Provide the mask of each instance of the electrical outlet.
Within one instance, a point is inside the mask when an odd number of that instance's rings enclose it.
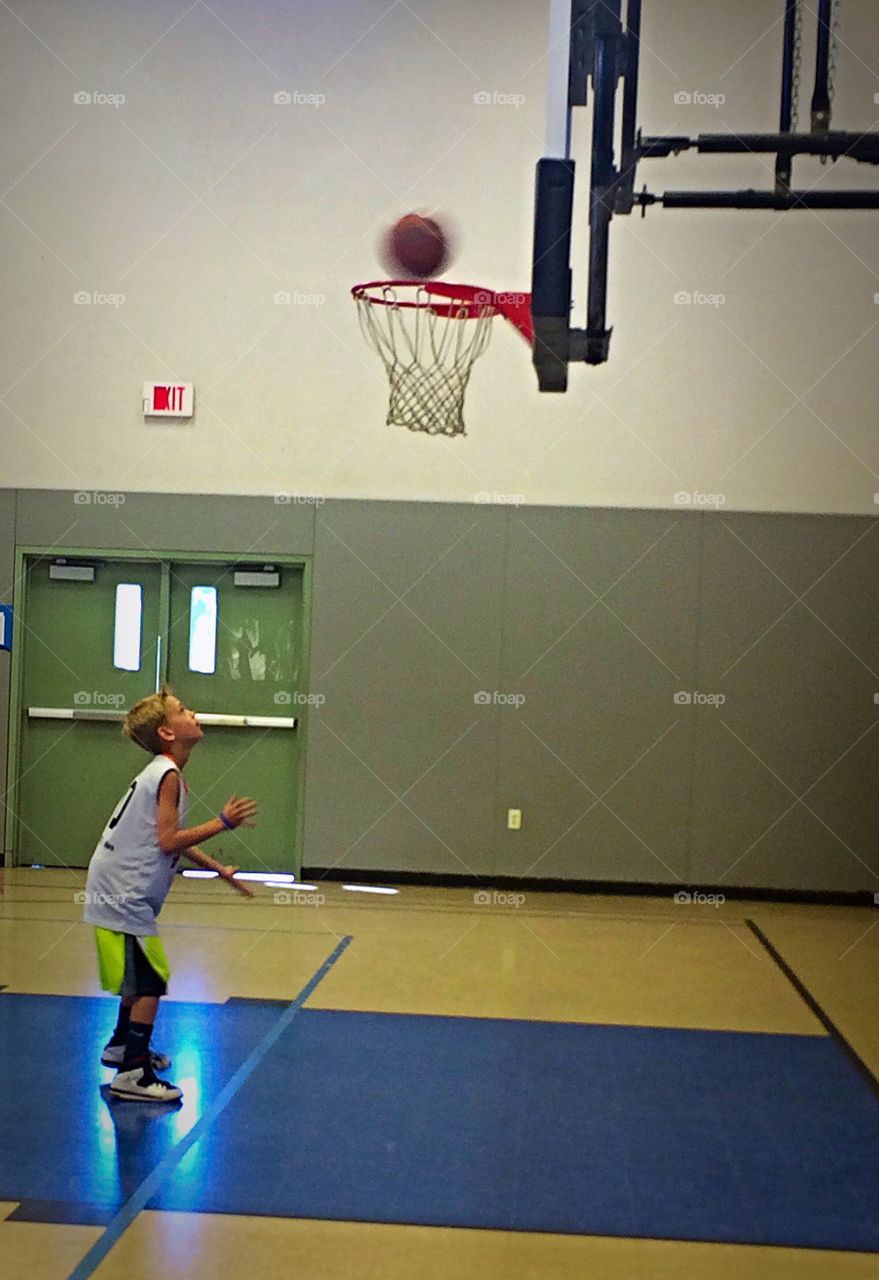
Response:
[[[510,808],[507,813],[507,828],[510,830],[517,830],[521,829],[522,821],[522,812],[520,809]]]

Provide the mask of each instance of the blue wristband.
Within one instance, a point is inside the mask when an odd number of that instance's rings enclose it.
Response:
[[[219,818],[223,826],[228,830],[234,829],[234,824],[226,817],[225,813],[221,812]]]

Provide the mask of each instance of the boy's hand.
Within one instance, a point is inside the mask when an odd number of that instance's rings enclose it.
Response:
[[[221,877],[229,882],[238,892],[247,897],[254,897],[254,892],[245,881],[236,881],[234,877],[239,868],[236,866],[224,866],[219,873]]]
[[[242,826],[255,826],[256,824],[248,820],[256,815],[258,808],[257,803],[248,797],[238,797],[233,794],[224,806],[223,813],[226,818],[234,827]]]

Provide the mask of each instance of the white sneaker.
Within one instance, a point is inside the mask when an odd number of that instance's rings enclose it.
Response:
[[[127,1071],[118,1071],[109,1087],[114,1095],[130,1099],[137,1099],[149,1102],[164,1103],[178,1101],[182,1096],[182,1091],[177,1086],[157,1078],[149,1068],[138,1067]]]
[[[102,1053],[101,1063],[106,1066],[113,1066],[120,1067],[124,1060],[125,1045],[106,1044]],[[150,1056],[151,1067],[155,1071],[165,1071],[171,1068],[172,1062],[171,1056],[158,1051],[151,1051]]]

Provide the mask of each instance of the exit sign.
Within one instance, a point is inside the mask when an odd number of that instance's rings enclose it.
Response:
[[[166,383],[145,383],[143,393],[143,407],[145,416],[191,417],[193,413],[194,384]]]

